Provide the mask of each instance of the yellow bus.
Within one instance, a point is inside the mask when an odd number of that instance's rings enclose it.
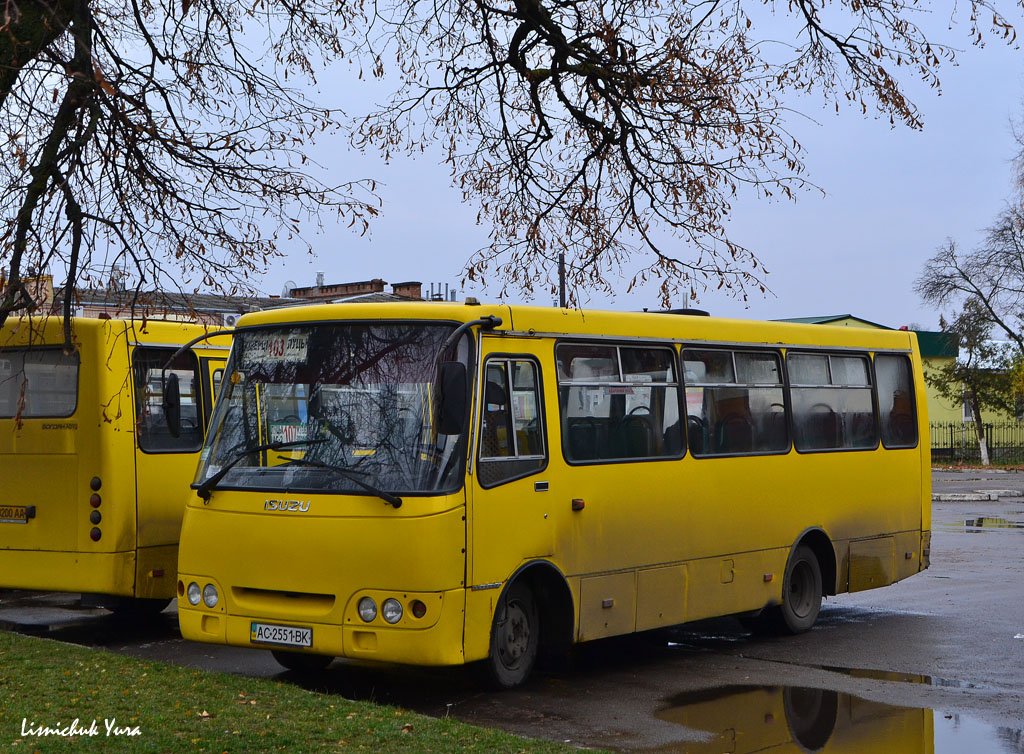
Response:
[[[74,350],[64,351],[63,320],[58,317],[9,319],[0,332],[0,473],[5,497],[0,506],[0,588],[84,593],[82,602],[128,612],[146,612],[162,610],[175,595],[177,548],[184,498],[194,474],[212,404],[215,384],[220,378],[231,339],[222,337],[175,354],[186,342],[220,328],[170,322],[75,318],[73,325]],[[179,389],[177,426],[170,427],[164,416],[163,377]]]
[[[914,333],[732,320],[667,313],[621,313],[471,304],[326,304],[245,315],[238,324],[224,382],[183,522],[179,562],[179,620],[185,638],[269,650],[288,668],[312,669],[339,657],[430,665],[477,662],[495,686],[515,686],[527,677],[538,654],[580,642],[722,615],[739,615],[797,633],[814,625],[824,596],[888,585],[927,568],[930,537],[930,484],[925,391]]]

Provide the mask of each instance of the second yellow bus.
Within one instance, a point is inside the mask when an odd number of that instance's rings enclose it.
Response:
[[[623,313],[498,306],[411,303],[326,305],[249,314],[240,321],[182,531],[178,583],[180,628],[187,639],[271,650],[287,668],[313,668],[340,657],[431,665],[479,662],[493,685],[511,687],[528,677],[539,652],[604,637],[733,614],[796,633],[814,625],[824,596],[885,586],[927,568],[930,533],[929,449],[920,358],[914,333],[731,320],[659,313]]]

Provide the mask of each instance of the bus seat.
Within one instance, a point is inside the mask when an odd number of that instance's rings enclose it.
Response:
[[[482,432],[481,437],[481,457],[503,457],[511,454],[510,439],[506,423],[506,405],[507,397],[503,386],[493,381],[488,381],[485,386],[485,401]]]
[[[723,453],[735,453],[750,452],[753,448],[753,431],[749,418],[740,414],[733,413],[725,417],[716,424],[716,451]]]
[[[653,432],[649,418],[645,416],[634,415],[624,417],[618,424],[616,428],[616,456],[626,458],[636,458],[651,457],[653,450]]]
[[[687,441],[691,454],[702,455],[705,451],[705,440],[704,423],[701,418],[693,415],[688,415],[687,420]]]
[[[570,417],[568,421],[568,447],[570,459],[575,461],[599,459],[598,448],[598,429],[596,421],[590,418]]]
[[[913,443],[915,437],[915,423],[912,413],[892,413],[888,418],[887,424],[890,443],[900,445]]]
[[[807,419],[807,448],[829,449],[842,447],[842,427],[839,415],[830,408],[826,411],[816,411],[810,414]]]
[[[663,437],[663,454],[668,455],[677,455],[681,453],[683,442],[680,424],[678,420],[676,422],[665,429]]]
[[[786,417],[784,412],[773,411],[769,417],[759,449],[783,449],[787,444],[788,431],[786,421]]]

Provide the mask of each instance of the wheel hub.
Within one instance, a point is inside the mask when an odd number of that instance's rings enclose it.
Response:
[[[525,613],[518,603],[513,603],[508,606],[506,619],[503,623],[501,639],[499,646],[499,651],[502,662],[506,667],[512,667],[523,657],[527,650],[530,638],[529,631],[529,623]]]

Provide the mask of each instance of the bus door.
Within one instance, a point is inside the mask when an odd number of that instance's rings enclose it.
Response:
[[[218,396],[226,361],[226,357],[219,357],[201,356],[199,360],[201,369],[202,383],[204,387],[202,398],[202,404],[204,416],[203,427],[207,426],[212,413],[213,402]]]
[[[0,478],[4,494],[0,507],[0,550],[39,550],[72,551],[78,548],[80,511],[85,502],[78,486],[78,474],[80,446],[79,426],[85,424],[86,413],[80,411],[79,386],[80,360],[78,352],[65,353],[60,346],[6,347],[0,354]],[[15,574],[7,573],[1,582],[19,586],[18,580],[45,576],[24,574],[11,581]]]
[[[164,416],[162,372],[176,348],[137,345],[132,352],[132,370],[136,419],[136,481],[138,533],[138,548],[177,545],[183,509],[204,437],[204,381],[198,358],[193,351],[180,353],[167,368],[166,375],[177,374],[180,394],[181,412],[180,432],[173,433]],[[172,580],[175,569],[173,563],[169,574]],[[167,480],[181,480],[170,485]]]
[[[479,399],[478,434],[472,479],[471,553],[469,586],[502,582],[520,565],[530,559],[552,555],[554,538],[547,477],[543,474],[548,462],[548,445],[545,433],[545,409],[542,397],[541,361],[535,353],[491,354],[484,361]]]

